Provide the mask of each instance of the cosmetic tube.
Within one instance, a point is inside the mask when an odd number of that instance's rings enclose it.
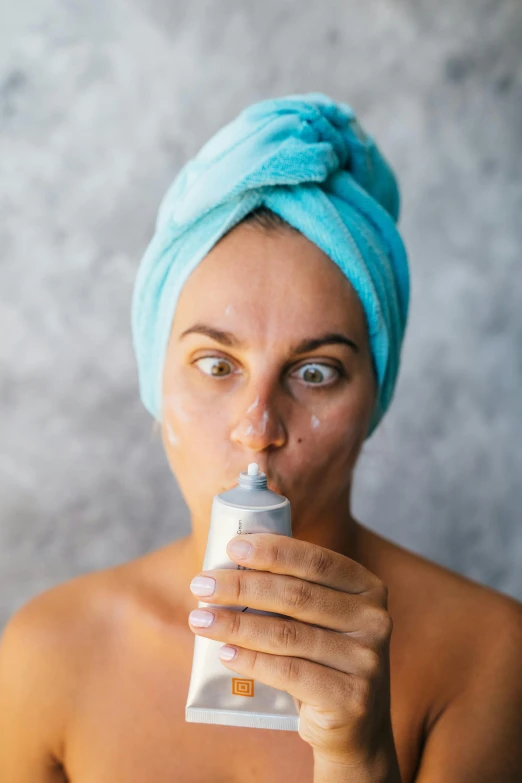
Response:
[[[237,674],[225,667],[219,658],[219,651],[223,642],[196,635],[188,697],[186,705],[186,721],[191,722],[298,731],[299,715],[295,699],[286,692]],[[237,487],[214,496],[203,570],[228,568],[242,570],[250,570],[230,560],[226,552],[227,543],[237,535],[247,535],[251,533],[270,533],[291,536],[291,513],[288,499],[268,489],[266,475],[260,472],[256,463],[251,463],[246,471],[240,474]],[[212,604],[199,600],[198,608],[216,607],[235,611],[282,617],[274,613],[243,607]]]

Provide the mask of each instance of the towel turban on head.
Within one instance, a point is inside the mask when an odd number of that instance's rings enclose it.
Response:
[[[253,210],[264,204],[322,249],[347,277],[363,305],[378,384],[377,398],[367,438],[372,433],[391,402],[398,374],[401,347],[407,320],[409,301],[409,272],[406,252],[396,225],[399,214],[399,193],[395,176],[373,140],[361,127],[350,105],[336,102],[320,92],[259,101],[246,108],[231,122],[220,129],[181,170],[160,202],[153,239],[147,247],[136,277],[132,303],[132,325],[142,402],[152,415],[160,420],[163,365],[178,296],[190,274],[221,237]]]

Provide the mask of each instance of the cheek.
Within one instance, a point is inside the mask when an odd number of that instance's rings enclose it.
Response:
[[[223,491],[225,485],[235,478],[235,464],[226,417],[226,411],[217,411],[211,406],[198,404],[193,398],[186,399],[181,392],[167,394],[163,401],[163,445],[170,468],[192,513],[198,515],[208,515],[212,498],[218,492]]]
[[[342,418],[338,417],[319,416],[314,414],[308,421],[306,427],[302,426],[302,435],[303,439],[315,444],[321,444],[322,449],[334,448],[337,446],[346,448],[359,439],[362,426],[360,421],[355,421],[346,417]]]
[[[191,422],[193,418],[193,413],[187,409],[187,403],[189,402],[189,398],[180,392],[171,392],[164,395],[163,400],[163,413],[165,418],[175,426],[177,424],[182,424]]]
[[[180,439],[178,434],[174,430],[171,421],[167,419],[164,419],[165,423],[165,436],[167,441],[172,448],[177,448],[180,444]]]
[[[186,440],[186,431],[192,421],[192,417],[187,411],[179,394],[170,393],[163,396],[162,405],[162,417],[163,439],[169,451],[178,449]]]
[[[164,442],[172,459],[171,461],[176,470],[191,465],[195,461],[202,465],[203,463],[216,462],[223,466],[227,459],[227,452],[229,445],[227,418],[227,411],[222,405],[218,411],[207,404],[200,404],[193,394],[185,393],[181,390],[166,393],[163,398],[163,416]]]
[[[305,458],[312,463],[331,464],[335,462],[351,463],[359,450],[367,430],[366,419],[355,405],[331,405],[324,406],[313,413],[307,412],[301,421],[297,429],[297,443],[299,447],[301,458]]]

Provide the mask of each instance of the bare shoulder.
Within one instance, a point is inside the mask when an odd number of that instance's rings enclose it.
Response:
[[[427,783],[444,778],[448,783],[473,780],[479,783],[501,780],[505,783],[522,779],[522,757],[519,730],[522,715],[522,604],[513,598],[473,581],[366,530],[362,535],[365,564],[387,584],[389,593],[389,610],[394,622],[396,668],[403,671],[401,685],[406,679],[416,683],[417,691],[423,697],[424,751],[417,781]]]
[[[487,586],[474,581],[401,546],[359,524],[361,562],[387,584],[396,611],[409,614],[428,613],[431,621],[436,616],[458,624],[464,633],[471,632],[476,622],[489,624],[495,616],[506,620],[506,616],[512,618],[515,625],[520,621],[522,606],[520,602]]]
[[[361,548],[366,566],[382,579],[388,587],[390,613],[397,618],[397,631],[407,639],[424,645],[437,655],[443,667],[452,662],[451,670],[463,667],[469,671],[471,661],[483,661],[484,655],[490,655],[494,647],[503,646],[507,648],[520,643],[522,628],[522,603],[495,590],[456,573],[364,528]],[[431,655],[431,672],[435,673],[437,663]]]
[[[0,749],[0,778],[12,780],[62,780],[58,775],[68,723],[72,718],[82,685],[86,680],[95,655],[109,638],[111,623],[125,592],[117,568],[81,576],[47,590],[29,601],[10,618],[0,638],[0,734],[3,739]]]

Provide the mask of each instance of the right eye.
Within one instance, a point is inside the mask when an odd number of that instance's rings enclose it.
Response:
[[[195,363],[199,369],[206,375],[218,378],[225,377],[231,374],[232,370],[232,366],[229,361],[221,357],[204,357],[195,361]]]

